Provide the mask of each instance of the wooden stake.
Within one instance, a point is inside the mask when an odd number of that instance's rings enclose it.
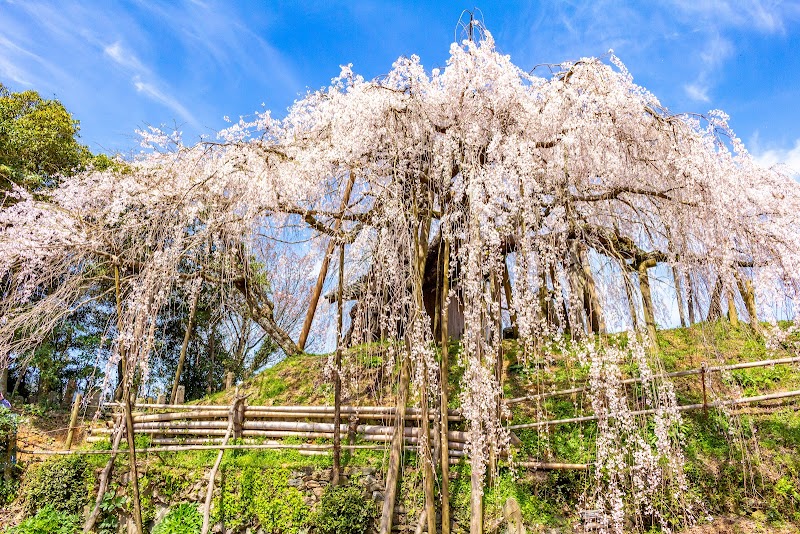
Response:
[[[440,452],[441,456],[440,462],[441,472],[441,516],[442,520],[441,529],[442,534],[450,534],[449,480],[448,404],[449,400],[449,364],[448,299],[450,287],[449,282],[449,265],[450,247],[449,241],[444,240],[443,255],[443,264],[440,311],[441,315],[441,349],[440,372],[440,414],[441,420],[440,424],[441,440]]]
[[[202,282],[200,287],[198,287],[192,298],[188,322],[182,344],[179,357],[170,398],[172,402],[176,402],[177,392],[188,348],[188,344],[193,330],[197,307],[202,287]]]
[[[75,398],[72,408],[70,419],[68,432],[66,440],[65,447],[68,451],[71,447],[73,442],[74,435],[74,431],[77,425],[77,421],[79,413],[80,406],[82,399],[82,394],[78,393]]]
[[[216,474],[222,461],[225,449],[221,448],[218,453],[217,458],[209,474],[209,480],[203,510],[203,522],[201,530],[201,534],[207,534],[209,529],[209,523],[211,504]],[[238,404],[244,400],[238,397],[235,399],[230,411],[227,431],[222,442],[222,446],[226,445],[234,429],[236,414],[238,411]]]
[[[402,431],[405,414],[410,378],[410,365],[407,355],[404,355],[401,365],[400,378],[398,389],[396,411],[395,432],[392,439],[383,505],[378,534],[391,534],[393,514],[398,483],[398,478],[404,440]]]
[[[341,422],[341,364],[343,338],[342,334],[343,326],[343,298],[345,247],[344,243],[340,244],[339,265],[339,272],[337,298],[337,343],[334,366],[334,429],[339,429]],[[332,485],[336,486],[340,483],[341,460],[341,432],[336,431],[334,435],[333,462]]]
[[[326,251],[310,301],[306,316],[297,346],[300,351],[304,351],[324,284],[330,262],[336,243],[332,238],[328,243]],[[340,213],[343,215],[350,198],[355,179],[355,173],[351,169],[350,174],[340,205]],[[342,219],[338,218],[334,223],[334,232],[338,232],[341,229]]]
[[[87,534],[92,531],[100,512],[100,507],[106,492],[116,458],[119,451],[119,447],[123,433],[123,418],[120,417],[116,425],[116,431],[111,450],[106,452],[111,455],[99,477],[98,489],[94,507],[84,523],[83,532]],[[70,450],[64,452],[72,454]]]

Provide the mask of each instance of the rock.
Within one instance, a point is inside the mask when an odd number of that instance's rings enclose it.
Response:
[[[290,487],[300,488],[304,485],[304,481],[303,478],[292,478],[287,481],[287,485]]]
[[[373,501],[382,501],[384,500],[384,496],[382,492],[380,491],[373,491],[371,497]]]

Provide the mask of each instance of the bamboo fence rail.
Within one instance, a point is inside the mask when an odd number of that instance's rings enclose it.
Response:
[[[712,372],[719,372],[731,370],[781,365],[796,363],[800,363],[800,357],[787,357],[787,358],[764,360],[719,366],[704,366],[699,368],[677,371],[658,375],[654,375],[651,379],[666,378],[672,378],[696,375],[703,375]],[[506,404],[515,404],[527,401],[568,395],[587,391],[587,386],[580,386],[578,387],[529,395],[505,400]],[[625,379],[620,381],[621,384],[631,384],[643,381],[641,377]]]

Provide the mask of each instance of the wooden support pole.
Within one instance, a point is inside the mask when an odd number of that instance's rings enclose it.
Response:
[[[72,408],[70,419],[68,432],[65,445],[65,449],[69,450],[73,444],[74,432],[77,425],[77,421],[82,400],[82,394],[78,393],[75,398]]]
[[[298,347],[300,351],[304,351],[324,284],[328,269],[331,257],[335,249],[336,241],[332,238],[328,243],[326,251],[310,301],[298,343]],[[340,206],[340,213],[343,214],[348,205],[355,179],[355,172],[351,171],[345,189]],[[337,218],[334,223],[334,232],[338,232],[341,228],[342,218]]]
[[[686,313],[684,309],[684,302],[683,291],[680,274],[676,265],[672,265],[672,272],[676,294],[678,311],[681,324],[681,327],[686,328],[687,324]]]
[[[334,366],[334,416],[333,421],[334,429],[339,429],[341,422],[341,375],[343,335],[343,297],[344,275],[345,247],[344,243],[340,244],[339,263],[339,270],[337,296],[337,331],[336,348]],[[332,480],[332,485],[336,486],[340,484],[341,461],[341,432],[334,432],[334,438]]]
[[[449,387],[449,353],[448,306],[450,285],[449,284],[449,262],[450,250],[449,241],[444,240],[443,251],[443,263],[440,310],[441,314],[441,336],[440,383],[441,390],[440,395],[440,415],[441,419],[440,426],[441,438],[440,453],[441,483],[440,487],[441,497],[441,534],[450,534],[449,478],[449,437],[448,433]]]
[[[207,534],[209,529],[211,502],[212,500],[216,474],[222,461],[225,449],[220,448],[217,458],[209,474],[209,478],[203,510],[203,521],[201,530],[201,534]],[[245,399],[239,398],[238,393],[229,413],[229,419],[226,433],[222,441],[222,446],[227,445],[228,440],[234,432],[236,425],[237,414],[241,411],[238,409],[239,405]]]
[[[124,431],[124,420],[121,416],[117,422],[115,428],[116,433],[110,451],[102,451],[111,455],[99,477],[97,494],[94,506],[87,518],[84,524],[83,533],[87,534],[92,531],[100,512],[100,507],[108,487],[115,460],[119,452],[119,447]],[[63,451],[67,454],[74,454],[70,451]]]
[[[194,327],[195,317],[202,286],[202,280],[199,287],[197,287],[191,301],[188,322],[185,332],[180,352],[170,398],[171,402],[176,402],[176,398],[178,394],[178,390],[188,348],[189,341]]]
[[[398,478],[404,440],[402,431],[405,414],[410,378],[410,364],[408,356],[404,354],[401,364],[400,378],[397,396],[395,431],[391,445],[382,512],[379,527],[379,534],[391,534],[392,528],[392,520],[398,483]]]

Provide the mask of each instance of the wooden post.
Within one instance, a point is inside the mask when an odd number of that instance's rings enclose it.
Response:
[[[199,298],[202,287],[202,280],[193,297],[190,307],[190,311],[189,318],[180,352],[171,394],[171,400],[174,402],[176,398],[182,372],[188,348],[188,344],[193,330]]]
[[[342,348],[343,338],[342,334],[343,326],[343,297],[344,275],[345,247],[344,243],[340,243],[338,287],[337,294],[337,341],[334,365],[334,432],[333,437],[334,441],[333,456],[332,485],[339,485],[341,469],[341,433],[340,429],[341,421],[341,368]]]
[[[234,373],[231,371],[226,372],[225,387],[226,390],[231,388],[233,384],[234,380]]]
[[[676,293],[679,316],[682,328],[686,328],[687,324],[686,313],[684,309],[684,300],[681,279],[677,267],[673,264],[672,269],[673,279]]]
[[[73,442],[75,428],[76,428],[79,411],[82,400],[82,394],[78,393],[75,398],[72,408],[70,419],[68,432],[66,440],[65,447],[67,450],[71,449]]]
[[[408,356],[404,354],[402,360],[396,405],[394,434],[393,434],[388,466],[382,511],[378,534],[391,534],[392,528],[392,520],[397,490],[400,465],[404,440],[403,431],[405,424],[406,407],[410,378],[410,365]]]
[[[708,408],[706,388],[706,374],[707,370],[706,363],[702,361],[700,371],[702,389],[703,403],[703,407],[704,417],[708,417]]]
[[[449,483],[449,445],[448,441],[449,365],[448,299],[449,291],[449,241],[445,240],[443,250],[443,266],[440,310],[441,314],[441,336],[440,385],[441,389],[440,396],[440,413],[441,421],[440,425],[441,439],[440,453],[441,481],[441,515],[442,521],[441,534],[450,534]]]
[[[175,404],[184,404],[185,398],[185,386],[181,385],[177,387],[174,403]]]
[[[304,351],[324,284],[330,262],[330,258],[333,253],[336,243],[333,238],[328,243],[315,287],[312,293],[309,305],[298,343],[298,347],[300,351]],[[340,206],[340,213],[343,215],[347,207],[354,183],[355,179],[355,173],[351,169],[350,174],[342,199]],[[334,232],[338,232],[341,228],[342,220],[340,216],[334,223]]]
[[[64,407],[68,406],[73,399],[73,395],[75,394],[76,387],[76,383],[75,379],[69,379],[66,386],[64,396],[61,403]]]

